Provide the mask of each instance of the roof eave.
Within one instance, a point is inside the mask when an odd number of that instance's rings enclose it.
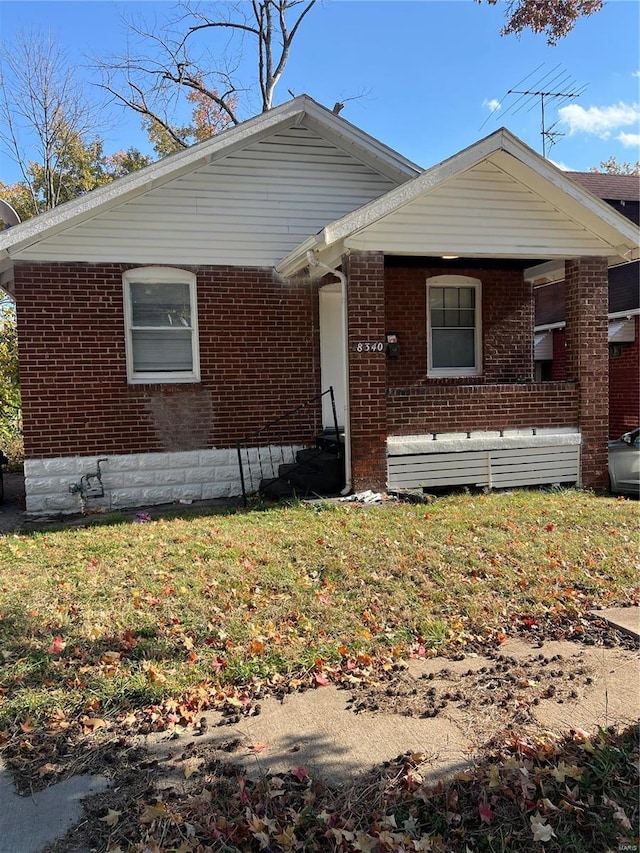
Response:
[[[305,94],[257,116],[187,149],[168,156],[146,167],[31,219],[0,234],[0,250],[5,249],[13,254],[40,240],[50,237],[60,230],[77,225],[90,218],[153,189],[168,181],[208,164],[278,129],[307,119],[311,129],[321,130],[328,136],[340,141],[343,147],[382,173],[396,181],[407,181],[419,173],[419,168],[401,155],[318,104]]]
[[[312,251],[319,245],[319,241],[316,235],[307,238],[276,264],[275,269],[277,273],[285,277],[292,277],[304,269],[308,266],[307,252]]]

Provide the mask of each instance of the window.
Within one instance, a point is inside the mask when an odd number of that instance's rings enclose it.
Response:
[[[481,281],[464,276],[444,275],[428,278],[427,283],[428,363],[428,375],[434,377],[459,377],[480,375],[482,362],[481,349]]]
[[[131,383],[174,382],[190,382],[199,381],[199,362],[197,319],[196,276],[185,270],[160,267],[147,267],[126,271],[123,277],[126,332],[126,347],[128,378]]]

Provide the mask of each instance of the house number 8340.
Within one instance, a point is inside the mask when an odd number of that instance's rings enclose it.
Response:
[[[354,348],[356,352],[361,353],[367,353],[384,352],[384,344],[381,342],[357,342]]]

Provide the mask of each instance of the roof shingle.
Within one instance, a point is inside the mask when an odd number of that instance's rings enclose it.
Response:
[[[604,200],[611,201],[640,201],[640,176],[634,175],[622,175],[591,172],[575,172],[569,171],[564,173],[591,193]]]

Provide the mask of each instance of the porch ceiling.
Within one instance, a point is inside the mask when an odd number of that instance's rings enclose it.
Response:
[[[331,224],[284,259],[278,268],[287,275],[305,265],[307,251],[313,250],[325,264],[335,265],[345,250],[381,251],[388,255],[483,258],[559,260],[583,256],[604,256],[616,264],[638,256],[638,233],[635,226],[599,199],[589,193],[506,131],[502,130],[354,212]]]

